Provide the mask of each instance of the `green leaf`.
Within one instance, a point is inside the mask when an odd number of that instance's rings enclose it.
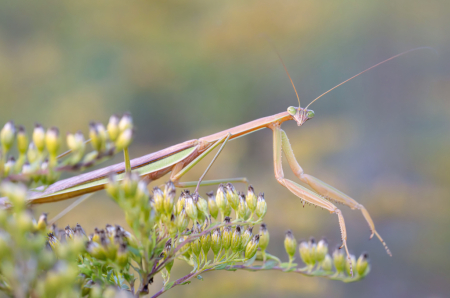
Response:
[[[180,284],[181,285],[186,285],[191,283],[191,281],[187,281]]]
[[[262,268],[265,269],[271,269],[277,265],[277,262],[274,260],[268,260],[270,261],[266,261],[266,264],[265,262]]]
[[[231,263],[223,263],[225,264],[221,264],[215,267],[214,266],[214,270],[220,270],[224,269],[229,266],[230,266]]]
[[[257,256],[256,253],[253,257],[245,262],[244,263],[245,266],[251,266],[254,262]]]
[[[175,281],[171,281],[173,282],[170,282],[164,286],[164,290],[167,291],[168,290],[174,285]]]
[[[127,249],[133,254],[139,257],[141,257],[141,255],[138,249],[135,248],[130,246],[127,246]]]

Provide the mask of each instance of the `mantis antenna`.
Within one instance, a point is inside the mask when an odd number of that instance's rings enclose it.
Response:
[[[264,34],[262,34],[262,38],[263,37],[270,43],[278,57],[282,64],[286,73],[288,76],[292,85],[298,100],[299,105],[299,109],[301,107],[300,102],[299,96],[297,92],[296,88],[290,75],[283,61],[283,60],[276,47],[272,40],[267,36]]]
[[[313,103],[318,99],[325,95],[333,90],[349,81],[366,72],[378,66],[403,55],[411,52],[414,51],[422,49],[429,49],[433,50],[432,48],[428,47],[420,47],[412,49],[403,52],[399,54],[393,56],[368,68],[353,76],[323,93],[308,104],[305,108],[305,110]]]

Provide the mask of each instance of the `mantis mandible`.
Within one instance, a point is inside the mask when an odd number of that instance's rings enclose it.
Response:
[[[276,180],[304,202],[326,209],[331,213],[337,215],[341,233],[342,244],[340,248],[345,248],[348,258],[347,235],[344,218],[341,211],[332,202],[342,203],[354,210],[360,210],[368,224],[371,232],[371,239],[375,234],[391,257],[391,253],[386,244],[375,228],[373,221],[365,207],[344,193],[305,172],[297,161],[287,135],[280,127],[283,122],[293,120],[300,126],[314,117],[314,111],[307,108],[318,99],[331,91],[365,72],[370,70],[388,61],[420,48],[416,48],[396,55],[370,67],[325,92],[312,101],[304,109],[300,105],[300,100],[293,82],[279,54],[277,53],[290,80],[297,96],[299,107],[290,106],[287,111],[259,119],[201,138],[187,141],[147,155],[131,160],[131,169],[136,172],[144,179],[151,181],[170,173],[170,179],[177,188],[192,187],[204,185],[212,185],[222,183],[248,183],[246,178],[234,178],[203,181],[203,178],[227,142],[265,128],[271,129],[273,133],[273,148],[274,170]],[[37,204],[53,202],[71,198],[103,189],[108,181],[108,176],[112,173],[118,174],[118,179],[122,179],[125,174],[125,163],[117,164],[59,181],[51,185],[42,192],[35,192],[30,199],[30,204]],[[213,160],[198,181],[188,182],[181,182],[180,179],[195,165],[220,145],[222,145]],[[305,187],[284,177],[282,165],[282,152],[283,152],[292,171],[299,180],[309,186],[311,189]]]

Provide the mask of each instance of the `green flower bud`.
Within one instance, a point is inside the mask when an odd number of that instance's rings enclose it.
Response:
[[[270,238],[268,230],[266,226],[266,224],[262,223],[260,229],[259,246],[263,252],[264,251],[265,251],[269,243]]]
[[[248,243],[245,248],[245,257],[246,259],[250,259],[256,254],[259,242],[259,235],[255,235]]]
[[[5,154],[9,151],[12,146],[14,142],[16,130],[13,121],[8,121],[4,126],[0,132],[0,139],[2,146],[3,154]]]
[[[28,148],[29,142],[28,136],[26,134],[25,129],[23,126],[19,126],[18,130],[17,139],[17,148],[20,154],[20,155],[24,155],[26,152]]]
[[[100,143],[100,151],[102,151],[105,149],[107,140],[108,140],[108,134],[103,124],[101,123],[96,123],[95,125],[97,130]]]
[[[39,152],[43,152],[43,151],[45,147],[45,131],[43,127],[40,124],[36,123],[33,132],[32,136],[32,140],[35,145],[35,146],[38,151]]]
[[[35,229],[38,230],[42,231],[46,230],[47,226],[48,226],[47,219],[47,213],[42,213],[38,220],[38,221],[35,226]]]
[[[358,275],[362,277],[366,276],[369,272],[370,270],[370,266],[367,253],[363,253],[358,259],[356,263],[356,271]]]
[[[58,155],[58,151],[60,147],[60,143],[59,132],[58,128],[54,127],[53,127],[46,131],[47,132],[45,136],[45,142],[47,150],[48,151],[50,155],[55,157]]]
[[[194,223],[197,221],[198,216],[198,212],[197,208],[194,203],[193,198],[189,195],[188,194],[186,198],[185,196],[185,209],[188,216],[192,219]]]
[[[314,264],[311,254],[310,246],[309,246],[308,242],[304,241],[302,241],[299,246],[299,252],[302,260],[306,265],[311,266],[311,264]]]
[[[295,238],[291,230],[288,230],[286,234],[286,236],[284,242],[285,249],[290,259],[293,259],[297,248],[297,243]]]
[[[176,218],[176,225],[178,229],[179,232],[181,233],[185,231],[189,224],[189,218],[186,213],[184,208],[183,208]]]
[[[238,209],[238,217],[245,220],[247,217],[248,206],[246,200],[245,195],[241,194],[239,199],[240,201]]]
[[[316,259],[319,263],[323,261],[325,257],[328,253],[328,245],[326,239],[323,239],[319,241],[316,248]]]
[[[134,198],[136,194],[139,178],[139,176],[135,173],[126,173],[124,178],[120,184],[124,194],[127,198]]]
[[[31,163],[33,163],[38,160],[39,156],[39,153],[36,147],[33,142],[31,142],[28,147],[27,156],[28,161]]]
[[[329,254],[326,254],[325,258],[323,260],[320,264],[323,270],[326,271],[332,271],[333,260]]]
[[[311,237],[309,243],[308,242],[310,252],[311,260],[311,265],[314,265],[317,261],[317,246],[313,237]]]
[[[228,226],[224,228],[222,235],[222,247],[224,251],[226,251],[231,247],[232,237],[232,230],[230,226]]]
[[[191,248],[193,253],[198,257],[201,251],[202,247],[201,239],[199,238],[198,238],[191,242]]]
[[[232,209],[230,204],[228,203],[226,206],[226,207],[223,214],[225,217],[229,217],[231,215]]]
[[[207,193],[208,199],[208,205],[209,211],[212,217],[216,219],[218,215],[218,212],[219,210],[215,200],[215,197],[213,192],[209,192]]]
[[[119,126],[119,130],[122,132],[126,130],[134,128],[133,127],[133,123],[131,115],[128,113],[124,113],[124,114],[121,119],[118,125]]]
[[[209,215],[208,208],[208,204],[206,200],[198,195],[196,192],[193,196],[195,198],[194,200],[199,211],[200,211],[205,215]]]
[[[252,233],[253,227],[248,227],[248,228],[242,235],[242,248],[244,248],[246,247],[248,242],[249,242],[253,235]],[[259,243],[259,238],[258,241]]]
[[[108,182],[105,187],[106,192],[110,195],[113,199],[118,200],[120,195],[120,188],[118,183],[116,179],[116,175],[110,175],[108,178]]]
[[[171,214],[173,210],[174,200],[174,198],[176,194],[176,190],[174,185],[173,182],[170,181],[165,184],[164,193],[164,209],[166,213],[167,214]]]
[[[241,228],[239,225],[237,225],[234,232],[233,233],[231,239],[231,249],[233,253],[236,253],[241,250],[242,245]]]
[[[342,251],[343,250],[337,249],[333,252],[333,262],[337,272],[339,273],[344,271],[344,270],[346,266],[346,259]]]
[[[220,231],[220,229],[215,229],[211,237],[211,248],[215,256],[217,256],[220,251],[222,245],[222,241]]]
[[[175,222],[175,218],[174,214],[171,214],[170,219],[170,221],[168,225],[168,229],[169,235],[174,238],[178,230],[178,227],[176,223]]]
[[[117,115],[112,115],[109,120],[107,127],[107,131],[110,139],[114,142],[115,142],[120,132],[119,127],[119,119]]]
[[[130,145],[132,141],[133,135],[132,129],[127,129],[123,131],[122,131],[118,137],[115,143],[116,149],[116,151],[120,151],[126,148]]]
[[[248,193],[246,199],[247,205],[251,212],[254,212],[256,208],[257,204],[257,198],[254,192],[254,190],[252,186],[250,185],[248,188]]]
[[[216,202],[218,207],[222,213],[225,213],[227,208],[228,203],[227,200],[223,184],[220,184],[216,195]]]
[[[212,240],[211,239],[211,233],[207,233],[207,234],[202,236],[201,238],[202,248],[204,252],[205,256],[206,255],[211,247]]]
[[[158,187],[154,187],[153,190],[153,197],[154,207],[158,212],[163,214],[165,210],[164,207],[164,194],[162,190]]]
[[[236,212],[239,206],[239,194],[231,183],[227,183],[226,188],[226,196],[229,203]]]
[[[350,263],[348,260],[344,263],[346,263],[346,271],[349,276],[353,276],[353,268],[355,268],[356,264],[356,259],[354,255],[350,254]]]
[[[90,241],[87,245],[87,249],[86,249],[89,254],[95,258],[96,258],[100,260],[105,260],[106,258],[106,252],[104,248],[98,243],[94,241]]]

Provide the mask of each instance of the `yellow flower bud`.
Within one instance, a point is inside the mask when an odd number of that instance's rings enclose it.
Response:
[[[238,217],[241,219],[247,219],[248,206],[246,200],[245,195],[241,194],[239,200],[240,201],[238,209]]]
[[[205,256],[207,254],[211,246],[212,241],[211,238],[211,233],[207,233],[207,234],[202,236],[201,239],[202,248],[204,252]]]
[[[110,139],[114,142],[115,142],[120,132],[119,127],[119,119],[117,115],[112,115],[109,120],[107,127],[107,131]]]
[[[285,237],[284,243],[285,249],[291,261],[292,258],[293,260],[297,247],[297,243],[295,238],[291,230],[288,230]]]
[[[2,146],[3,154],[5,154],[9,151],[12,146],[14,142],[16,130],[13,121],[8,121],[4,126],[0,132],[0,139]]]
[[[216,202],[218,207],[222,213],[225,213],[228,204],[223,184],[220,184],[216,194]]]
[[[118,125],[120,131],[122,132],[126,130],[134,128],[133,127],[133,123],[131,115],[128,113],[124,113],[124,114],[121,119]]]
[[[186,213],[184,207],[181,212],[177,215],[176,220],[176,225],[178,229],[179,232],[181,233],[185,231],[189,224],[189,218]]]
[[[344,271],[344,270],[346,266],[346,259],[343,253],[340,249],[336,249],[333,253],[333,262],[337,272],[339,273]]]
[[[166,214],[171,214],[173,210],[174,198],[176,194],[176,190],[174,185],[173,182],[170,181],[165,184],[164,193],[164,209]]]
[[[34,131],[33,129],[32,139],[38,152],[43,152],[43,151],[45,147],[45,131],[43,127],[40,124],[36,123],[35,126]]]
[[[328,254],[328,245],[326,240],[324,239],[323,239],[318,242],[316,250],[316,258],[317,262],[322,262],[327,254]]]
[[[263,252],[264,251],[265,251],[269,243],[270,238],[268,230],[266,226],[266,224],[262,223],[260,228],[259,246]]]
[[[33,163],[38,160],[39,156],[39,153],[36,147],[33,142],[31,142],[28,147],[27,156],[28,161],[31,163]]]
[[[209,215],[208,208],[208,204],[206,200],[198,195],[199,194],[194,194],[193,197],[195,196],[196,199],[193,201],[196,201],[196,205],[199,211],[200,211],[205,215]]]
[[[236,226],[235,230],[232,235],[231,240],[231,249],[233,253],[235,253],[241,250],[242,237],[241,236],[241,226],[237,225],[239,226]]]
[[[220,229],[215,229],[211,237],[211,248],[215,256],[217,256],[222,246],[222,241],[220,231]]]
[[[9,175],[14,173],[15,163],[16,165],[15,159],[12,155],[4,165],[4,175],[5,177]]]
[[[193,253],[198,257],[201,251],[202,246],[201,241],[201,240],[202,239],[199,238],[195,239],[195,240],[191,242],[191,248]]]
[[[256,214],[259,219],[260,217],[260,219],[264,217],[267,211],[267,204],[264,198],[264,193],[260,193],[258,196],[256,210]]]
[[[58,155],[58,151],[60,147],[60,143],[59,132],[58,128],[54,127],[53,127],[46,131],[47,132],[45,136],[45,143],[48,153],[49,151],[50,156],[56,157]]]
[[[99,152],[102,150],[102,142],[98,131],[95,123],[93,122],[90,123],[89,133],[89,137],[91,141],[91,146],[92,144],[93,149]]]
[[[17,148],[20,154],[20,155],[24,155],[28,149],[29,140],[27,135],[26,134],[25,129],[23,126],[19,126],[17,137]]]
[[[254,192],[254,190],[252,186],[249,186],[248,189],[248,193],[246,199],[247,205],[251,212],[254,212],[256,208],[257,204],[257,198]]]
[[[194,203],[192,198],[189,194],[185,199],[185,209],[188,216],[192,219],[194,223],[197,221],[198,216],[198,212],[197,208]]]
[[[306,241],[302,241],[299,246],[299,252],[302,260],[305,264],[309,266],[314,263],[312,259],[311,253],[309,245]]]
[[[164,213],[164,194],[162,190],[158,187],[154,187],[153,190],[153,196],[154,208],[160,213]]]
[[[356,271],[358,275],[362,277],[366,276],[369,272],[370,270],[370,266],[367,253],[363,253],[358,259],[356,263]]]
[[[36,225],[36,230],[44,231],[47,227],[48,223],[47,222],[47,213],[42,213],[38,220],[38,221]]]
[[[323,270],[326,271],[332,271],[333,260],[329,254],[326,254],[325,258],[323,260],[320,264]]]
[[[127,129],[123,131],[122,131],[118,137],[115,143],[116,147],[116,151],[120,151],[126,148],[130,145],[132,141],[133,135],[132,129]]]
[[[244,248],[246,247],[248,242],[249,242],[253,235],[252,234],[253,227],[248,227],[242,235],[242,239],[241,244],[242,244],[242,248]],[[259,238],[258,241],[259,243]]]
[[[239,206],[239,194],[231,183],[227,183],[226,190],[226,196],[229,203],[233,209],[237,211],[237,210]]]
[[[228,226],[224,228],[222,235],[222,247],[224,251],[226,251],[231,247],[232,237],[232,230],[230,226]]]
[[[207,193],[208,199],[208,205],[209,211],[212,217],[216,219],[218,215],[218,212],[219,210],[215,200],[215,197],[213,192],[209,192]]]

